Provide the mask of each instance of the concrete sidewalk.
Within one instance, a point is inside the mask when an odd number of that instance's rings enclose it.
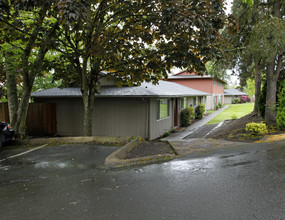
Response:
[[[162,139],[160,140],[173,141],[178,141],[182,140],[193,133],[198,129],[200,128],[208,122],[215,117],[220,113],[229,107],[229,105],[226,105],[226,106],[207,116],[202,118],[202,119],[189,126],[182,131],[173,133],[173,134],[169,136]]]

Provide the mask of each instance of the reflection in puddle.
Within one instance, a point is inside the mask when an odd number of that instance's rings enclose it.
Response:
[[[172,172],[173,171],[185,171],[189,170],[194,171],[200,171],[205,172],[206,170],[214,168],[218,160],[217,158],[213,157],[208,157],[210,158],[197,159],[182,161],[174,161],[170,164]]]
[[[65,162],[61,162],[55,161],[51,162],[44,161],[37,163],[33,166],[36,168],[50,168],[48,167],[55,168],[64,168],[68,167],[69,164]]]

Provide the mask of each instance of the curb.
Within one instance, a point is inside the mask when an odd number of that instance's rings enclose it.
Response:
[[[155,162],[169,160],[173,159],[179,156],[171,154],[161,154],[148,156],[136,158],[128,159],[124,159],[130,151],[143,141],[142,140],[141,138],[137,138],[132,141],[114,152],[108,156],[105,160],[104,165],[107,169],[124,167],[125,166],[129,166],[141,164],[149,164]]]
[[[268,143],[273,142],[284,141],[285,139],[285,133],[281,134],[273,135],[267,135],[260,140],[259,140],[254,143]]]
[[[65,144],[69,143],[70,144],[89,143],[104,144],[119,145],[123,145],[131,141],[132,137],[118,137],[98,136],[91,136],[89,137],[64,137],[44,138],[35,138],[19,140],[20,145],[21,144],[28,145],[33,145],[52,144],[50,145],[59,144]]]

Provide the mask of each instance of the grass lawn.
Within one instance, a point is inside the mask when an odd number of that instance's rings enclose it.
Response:
[[[219,123],[224,120],[231,119],[237,119],[242,117],[252,112],[254,107],[254,103],[246,103],[242,104],[232,104],[225,110],[219,114],[217,116],[207,123],[208,124],[215,124]]]
[[[212,113],[218,111],[216,110],[207,110],[207,113],[208,115]]]

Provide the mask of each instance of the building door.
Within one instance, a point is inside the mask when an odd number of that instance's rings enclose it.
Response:
[[[178,111],[178,99],[176,99],[178,98],[174,99],[174,127],[177,127],[178,125],[178,114],[179,116]]]

